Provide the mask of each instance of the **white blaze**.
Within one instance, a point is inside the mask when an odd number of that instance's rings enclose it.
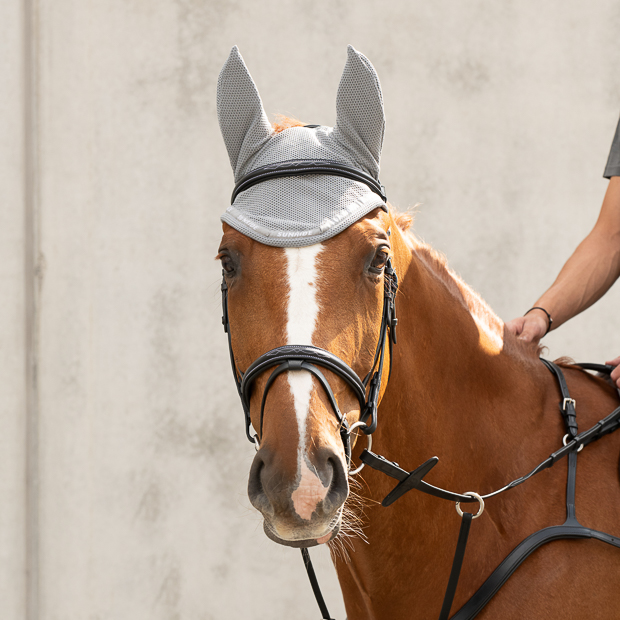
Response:
[[[319,309],[317,298],[317,257],[323,248],[321,244],[299,248],[286,248],[287,270],[289,289],[287,316],[287,344],[313,345],[312,337],[316,326]],[[312,389],[312,375],[305,371],[289,371],[287,376],[293,399],[299,434],[298,459],[298,472],[300,476],[300,485],[293,500],[297,511],[304,519],[309,519],[313,509],[322,494],[316,486],[323,486],[315,474],[309,471],[304,459],[306,429]],[[305,490],[306,486],[313,488]]]

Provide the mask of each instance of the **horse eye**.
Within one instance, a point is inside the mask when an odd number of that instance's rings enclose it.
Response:
[[[380,249],[375,255],[372,262],[370,266],[370,270],[376,273],[380,273],[385,266],[388,259],[388,253],[384,250]]]
[[[227,275],[232,275],[234,272],[234,266],[230,256],[224,255],[220,257],[221,263],[221,264],[224,271]]]

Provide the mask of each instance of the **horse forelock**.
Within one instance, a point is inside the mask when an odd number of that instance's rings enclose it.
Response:
[[[307,124],[295,118],[286,116],[281,114],[276,114],[272,126],[274,134],[277,134],[294,127],[302,127]]]

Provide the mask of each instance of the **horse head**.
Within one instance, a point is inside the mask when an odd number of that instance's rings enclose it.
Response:
[[[339,532],[344,504],[349,494],[350,447],[360,429],[369,430],[376,422],[376,405],[382,396],[389,374],[389,304],[393,304],[392,264],[403,241],[377,178],[384,130],[383,104],[378,77],[369,61],[351,47],[338,92],[336,127],[298,125],[277,133],[268,122],[257,90],[237,49],[233,48],[218,80],[218,116],[237,184],[231,205],[222,217],[224,232],[218,255],[222,263],[225,316],[235,377],[244,405],[248,435],[258,446],[249,477],[249,500],[263,514],[265,533],[274,541],[291,546],[306,547],[331,541]]]

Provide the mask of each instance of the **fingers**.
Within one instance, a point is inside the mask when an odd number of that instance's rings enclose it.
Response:
[[[517,336],[522,332],[525,317],[518,317],[504,324],[507,331]]]
[[[538,311],[534,311],[525,316],[514,319],[505,324],[506,330],[517,336],[518,339],[525,342],[537,344],[545,334],[547,329],[547,320],[546,316]]]
[[[614,370],[610,374],[611,379],[616,383],[616,387],[620,390],[620,356],[612,360],[605,363],[609,365],[615,366]]]

